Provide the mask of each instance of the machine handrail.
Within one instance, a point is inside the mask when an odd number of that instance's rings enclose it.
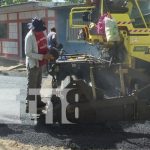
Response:
[[[75,28],[82,28],[86,26],[84,25],[74,25],[73,22],[73,14],[78,13],[90,12],[92,8],[93,10],[95,7],[96,6],[91,6],[89,7],[76,7],[72,8],[69,16],[69,23],[70,27]]]
[[[138,3],[137,0],[135,0],[135,2],[139,12],[142,19],[146,28],[148,28],[148,27],[143,15]]]

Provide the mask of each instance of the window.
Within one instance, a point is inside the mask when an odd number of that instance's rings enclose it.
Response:
[[[131,17],[130,15],[131,19],[132,19],[134,20],[133,25],[135,28],[145,28],[145,26],[139,11],[136,5],[135,1],[131,2],[133,3],[133,9],[132,7]],[[143,16],[149,28],[149,23],[150,21],[149,16],[150,18],[149,10],[150,10],[149,6],[150,2],[149,0],[139,0],[138,3]]]
[[[78,36],[80,29],[81,28],[71,28],[69,25],[69,20],[67,20],[66,32],[67,30],[66,35],[67,41],[75,42],[79,41],[78,42],[84,41],[82,40],[78,40]],[[87,24],[83,22],[82,19],[83,18],[79,19],[73,19],[73,23],[77,25],[77,24],[79,25],[83,24],[81,25],[85,24]]]
[[[146,22],[148,27],[150,27],[150,0],[139,0],[139,5],[141,9],[141,11]]]
[[[127,0],[106,0],[106,5],[108,6],[106,6],[108,10],[109,11],[113,13],[123,13],[128,12],[127,4]]]
[[[0,23],[0,38],[8,38],[8,24],[4,23]]]

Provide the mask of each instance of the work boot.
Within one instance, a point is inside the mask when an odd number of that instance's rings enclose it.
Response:
[[[26,105],[25,110],[26,113],[29,113],[29,103],[30,102],[26,101]]]
[[[38,101],[37,104],[37,114],[42,114],[43,110],[44,110],[47,108],[45,107],[46,105],[47,104],[42,101]]]
[[[41,110],[41,109],[45,108],[46,105],[47,104],[41,101],[38,101],[37,104],[37,111]],[[26,105],[26,113],[29,113],[29,102],[27,102]]]
[[[46,105],[47,104],[42,101],[38,101],[37,104],[37,108],[42,108],[46,106]]]
[[[29,107],[26,103],[26,107],[25,112],[28,113],[29,113]]]

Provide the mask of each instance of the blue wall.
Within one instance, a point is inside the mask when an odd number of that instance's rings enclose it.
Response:
[[[60,8],[62,9],[57,9],[56,12],[56,21],[57,35],[58,41],[64,45],[64,50],[68,52],[69,53],[78,53],[91,54],[95,56],[99,56],[99,53],[95,47],[96,46],[92,46],[85,42],[72,42],[65,40],[67,39],[66,36],[66,26],[67,20],[69,17],[70,9],[68,8]]]

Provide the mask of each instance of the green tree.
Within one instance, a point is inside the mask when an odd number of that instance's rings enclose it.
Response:
[[[28,2],[28,0],[0,0],[0,6],[5,5],[9,5],[13,4],[18,3]],[[86,0],[65,0],[66,2],[71,3],[82,3]],[[50,2],[53,0],[39,0],[41,1],[45,1]]]
[[[5,0],[5,3],[3,4],[8,5],[13,4],[13,0]]]
[[[27,2],[29,0],[13,0],[13,3],[20,3]]]
[[[86,0],[66,0],[66,2],[77,3],[82,3]]]
[[[27,2],[29,0],[0,0],[0,5],[2,6],[3,5],[7,5],[5,6],[17,3]]]

